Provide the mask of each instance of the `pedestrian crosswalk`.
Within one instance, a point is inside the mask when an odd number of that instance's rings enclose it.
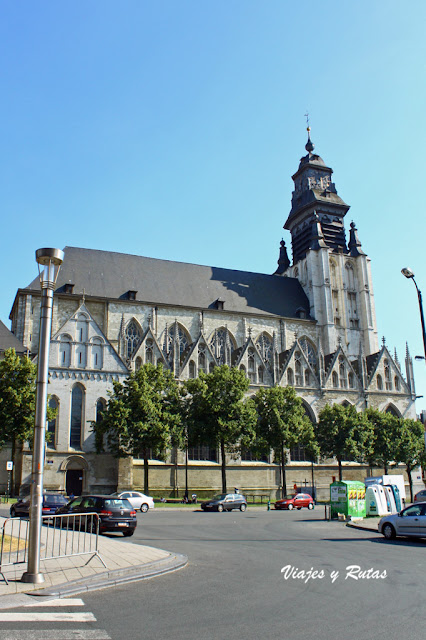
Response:
[[[112,640],[106,630],[80,627],[80,624],[95,623],[96,619],[93,613],[80,611],[55,611],[55,607],[64,609],[80,607],[84,607],[84,601],[78,598],[73,599],[53,599],[42,602],[38,600],[30,603],[18,611],[0,611],[0,640],[50,640]],[[31,624],[41,623],[49,626],[45,629],[29,628]],[[70,627],[66,629],[62,627],[55,629],[55,624],[70,623]],[[5,628],[8,623],[21,626],[20,630],[16,628],[10,629]]]

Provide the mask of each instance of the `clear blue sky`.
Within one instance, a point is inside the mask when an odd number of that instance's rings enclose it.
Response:
[[[402,266],[411,266],[426,298],[424,173],[426,93],[426,3],[422,0],[405,3],[389,0],[347,2],[218,0],[206,2],[196,0],[132,1],[84,0],[38,2],[3,0],[0,6],[0,182],[0,198],[3,269],[0,304],[0,318],[10,327],[8,317],[17,288],[26,286],[37,272],[33,253],[38,247],[72,245],[268,273],[274,272],[281,238],[290,239],[282,228],[289,212],[292,180],[306,141],[305,111],[309,111],[315,149],[332,168],[339,195],[352,207],[345,220],[356,222],[364,250],[371,256],[379,332],[404,361],[406,339],[413,355],[424,353],[415,286],[399,273]],[[426,368],[424,362],[415,362],[418,395],[425,395],[417,407],[426,407]]]

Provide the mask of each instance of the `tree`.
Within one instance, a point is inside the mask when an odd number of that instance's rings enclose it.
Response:
[[[222,492],[227,493],[226,472],[226,453],[234,453],[241,446],[250,446],[255,436],[255,427],[257,418],[254,403],[249,399],[245,400],[245,395],[249,387],[249,382],[244,373],[238,369],[224,365],[215,367],[208,375],[201,372],[199,378],[187,381],[185,387],[190,396],[187,419],[191,443],[201,442],[220,449],[222,466]]]
[[[425,445],[425,436],[424,427],[420,421],[409,419],[400,419],[400,436],[397,443],[395,461],[405,464],[409,482],[411,502],[413,501],[413,486],[411,473],[416,467],[420,465],[424,466],[426,462]]]
[[[0,362],[0,449],[10,442],[11,446],[11,458],[15,465],[16,449],[18,444],[22,444],[28,441],[32,445],[34,430],[36,387],[36,365],[27,357],[20,358],[13,349],[7,349],[4,354],[4,358]],[[55,413],[51,408],[47,407],[47,420],[53,420]],[[14,469],[12,469],[11,486],[14,487]]]
[[[149,449],[155,451],[157,455],[163,456],[166,449],[172,445],[179,434],[181,424],[178,386],[170,371],[163,368],[161,364],[157,366],[147,363],[134,373],[131,373],[124,383],[114,382],[107,406],[99,421],[92,424],[95,435],[96,449],[98,453],[105,451],[105,444],[110,452],[117,458],[132,456],[144,459],[144,491],[149,492]]]
[[[370,408],[366,410],[365,415],[372,428],[372,434],[371,451],[368,457],[370,466],[376,465],[383,467],[385,475],[388,471],[389,464],[397,459],[397,444],[401,434],[401,421],[395,416],[390,413],[383,412],[376,409]]]
[[[256,394],[255,399],[256,408],[258,413],[258,427],[257,431],[259,440],[266,448],[274,450],[275,457],[281,461],[282,477],[282,493],[284,498],[287,492],[286,481],[286,450],[298,445],[309,447],[310,456],[315,456],[317,449],[313,426],[306,414],[301,398],[297,396],[293,387],[282,387],[276,386],[268,388],[260,388]]]
[[[358,413],[353,405],[346,406],[335,404],[331,406],[327,404],[319,414],[319,420],[314,428],[321,455],[325,457],[334,457],[338,460],[339,480],[342,481],[342,460],[356,460],[369,459],[372,451],[373,428],[363,413]]]

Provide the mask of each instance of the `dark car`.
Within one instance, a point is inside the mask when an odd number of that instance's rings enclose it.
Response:
[[[219,511],[217,512],[227,511],[235,509],[239,509],[241,511],[245,511],[247,507],[247,503],[246,499],[243,495],[238,493],[239,494],[220,494],[207,501],[201,502],[201,509],[204,511]]]
[[[309,494],[299,493],[294,495],[293,495],[277,501],[274,506],[277,510],[284,509],[291,510],[295,508],[300,509],[305,507],[311,510],[314,509],[315,503],[312,497]]]
[[[66,497],[60,494],[53,494],[47,493],[43,494],[42,511],[42,515],[53,515],[61,507],[67,504],[68,500]],[[10,517],[29,517],[30,500],[30,496],[20,499],[10,507]]]
[[[133,536],[137,524],[136,511],[127,499],[121,499],[115,496],[94,495],[76,497],[58,510],[57,515],[66,514],[75,515],[73,514],[97,513],[99,516],[99,533],[112,532],[122,532],[124,536]],[[84,526],[84,519],[76,517],[76,521]]]

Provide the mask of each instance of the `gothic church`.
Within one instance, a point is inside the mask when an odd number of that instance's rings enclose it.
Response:
[[[104,493],[127,488],[143,489],[143,462],[133,459],[117,461],[107,454],[96,455],[90,425],[106,404],[113,380],[123,380],[129,372],[147,362],[164,364],[178,380],[187,380],[222,363],[242,369],[250,380],[250,394],[263,385],[293,385],[303,400],[307,415],[314,421],[326,403],[351,403],[360,411],[370,406],[402,416],[415,418],[415,392],[412,361],[407,348],[404,375],[399,360],[378,340],[370,260],[363,251],[354,222],[350,224],[348,243],[346,239],[344,220],[349,206],[341,199],[332,180],[332,171],[316,153],[308,131],[307,154],[303,156],[295,175],[290,213],[284,227],[292,236],[292,263],[282,240],[276,272],[270,275],[210,267],[95,250],[67,247],[55,291],[50,358],[50,404],[57,409],[57,418],[47,426],[52,435],[46,451],[45,487],[77,494],[86,491]],[[271,456],[257,459],[247,450],[237,459],[228,460],[228,483],[247,492],[274,496],[280,485],[279,467]],[[37,279],[17,293],[10,316],[13,333],[34,356],[38,346],[40,287]],[[150,459],[150,490],[154,494],[182,495],[185,473],[185,452],[172,450],[165,461]],[[189,450],[189,491],[220,490],[220,453],[202,446]],[[320,491],[326,489],[337,471],[332,461],[313,465],[305,457],[301,446],[287,452],[290,485],[311,484],[311,472]],[[22,490],[30,484],[31,454],[24,448],[18,482]],[[345,478],[362,479],[368,474],[362,464],[346,462]]]

